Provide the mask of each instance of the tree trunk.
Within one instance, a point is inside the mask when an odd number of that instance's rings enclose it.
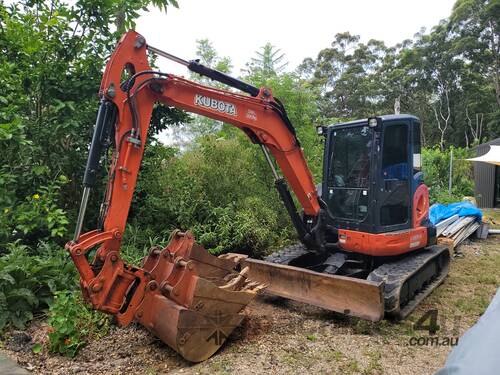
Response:
[[[401,97],[399,96],[395,98],[394,107],[394,113],[398,115],[400,114],[400,101]]]

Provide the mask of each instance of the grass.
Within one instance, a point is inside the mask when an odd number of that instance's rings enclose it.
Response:
[[[351,359],[343,364],[340,368],[342,374],[350,375],[352,374],[356,374],[360,373],[360,366],[357,360],[353,359]]]
[[[197,365],[195,372],[206,374],[225,374],[238,372],[242,361],[249,361],[246,369],[258,373],[268,371],[267,365],[271,358],[279,373],[316,373],[370,375],[390,374],[402,369],[408,372],[408,357],[414,362],[415,366],[424,365],[430,374],[443,364],[449,349],[437,349],[433,347],[423,347],[415,348],[410,351],[406,350],[410,337],[428,336],[427,331],[415,330],[413,325],[430,309],[438,309],[438,323],[441,328],[436,334],[441,337],[458,337],[475,322],[487,307],[498,286],[500,279],[497,272],[500,267],[500,249],[498,245],[498,238],[490,237],[485,240],[462,246],[463,258],[457,258],[452,261],[450,275],[406,320],[397,323],[385,320],[375,323],[331,313],[307,317],[308,327],[301,321],[291,321],[284,319],[280,330],[269,335],[280,335],[280,346],[276,346],[276,341],[272,340],[271,349],[261,352],[262,341],[267,335],[246,344],[247,351],[236,356],[215,356],[203,364]],[[320,330],[315,324],[316,319],[321,324],[328,322],[327,328]],[[500,212],[493,212],[499,217],[492,220],[500,222]],[[426,362],[430,358],[434,358],[434,364],[430,365]],[[297,323],[302,328],[297,330]]]
[[[331,362],[338,362],[342,359],[344,355],[340,351],[336,350],[329,350],[323,353],[323,358],[328,361]]]
[[[350,330],[354,336],[377,338],[377,343],[371,344],[368,351],[363,353],[361,357],[352,353],[330,350],[322,351],[320,359],[331,364],[332,368],[336,368],[338,373],[370,375],[380,374],[388,370],[382,365],[390,360],[384,357],[388,352],[382,348],[387,345],[407,345],[409,339],[414,336],[428,336],[427,332],[414,330],[414,324],[428,311],[432,309],[438,309],[438,323],[442,328],[437,332],[437,336],[460,336],[483,314],[496,290],[500,280],[498,273],[500,266],[500,250],[497,239],[490,236],[487,240],[475,241],[470,245],[461,246],[465,257],[453,259],[451,266],[450,275],[406,320],[397,323],[386,320],[376,323],[350,317],[345,323],[338,321],[339,325]],[[300,363],[299,359],[304,357],[305,353],[294,353],[294,363]],[[314,339],[307,336],[308,340],[319,345],[324,341],[322,337]],[[420,348],[421,351],[431,350],[435,348]],[[293,365],[289,360],[288,365],[294,369]]]
[[[461,246],[465,253],[464,258],[459,258],[452,261],[450,275],[440,287],[431,294],[425,302],[425,305],[431,304],[434,308],[438,308],[440,313],[449,314],[459,314],[476,317],[483,313],[496,289],[498,286],[498,269],[500,269],[500,251],[497,240],[490,236],[487,240],[473,242],[472,246]]]
[[[218,354],[207,361],[192,367],[181,365],[183,372],[190,374],[270,373],[275,371],[282,374],[309,373],[373,375],[400,373],[411,373],[412,366],[421,369],[418,373],[432,373],[444,363],[447,354],[451,348],[423,347],[408,347],[410,337],[427,337],[429,332],[414,329],[414,325],[428,310],[438,309],[439,337],[458,337],[477,321],[488,305],[500,281],[498,274],[500,267],[500,250],[497,238],[491,236],[487,240],[475,241],[470,245],[463,245],[461,249],[465,257],[452,259],[450,276],[405,320],[397,323],[386,320],[376,323],[332,313],[296,306],[299,310],[294,310],[294,303],[290,303],[290,308],[273,308],[267,317],[272,324],[271,328],[260,335],[242,342],[232,342]],[[147,373],[155,374],[154,368],[148,368]]]
[[[223,375],[227,375],[233,373],[230,360],[220,357],[215,357],[209,360],[209,362],[211,362],[208,369],[208,372],[203,371],[200,373],[205,373]]]
[[[376,351],[372,351],[374,352],[369,352],[365,355],[369,358],[369,362],[367,367],[363,370],[362,374],[365,375],[370,375],[376,373],[380,373],[382,370],[381,360],[382,356],[380,352]]]

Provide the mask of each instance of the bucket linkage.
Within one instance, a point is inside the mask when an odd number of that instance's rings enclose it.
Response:
[[[240,313],[265,286],[247,279],[248,268],[240,269],[233,261],[212,256],[202,247],[194,243],[194,236],[189,232],[174,231],[169,244],[164,248],[154,247],[143,261],[143,268],[129,267],[120,260],[116,252],[111,252],[106,257],[99,256],[99,249],[91,266],[86,261],[86,253],[96,245],[96,241],[88,241],[88,235],[82,235],[83,241],[71,242],[66,245],[81,275],[80,281],[85,299],[92,304],[94,308],[115,315],[118,325],[124,326],[135,320],[141,324],[189,361],[200,362],[210,357],[222,346],[231,333],[242,321],[244,316]],[[100,233],[102,239],[108,239]]]

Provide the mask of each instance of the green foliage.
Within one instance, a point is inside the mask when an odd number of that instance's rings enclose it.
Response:
[[[154,246],[165,246],[168,242],[168,237],[161,237],[153,235],[153,230],[149,227],[141,227],[133,225],[127,225],[127,227],[120,251],[122,257],[125,262],[139,267],[143,258],[148,255],[150,249]]]
[[[246,199],[242,202],[240,207],[231,204],[225,207],[216,207],[211,210],[211,214],[206,222],[194,225],[193,230],[197,237],[199,242],[209,249],[212,254],[219,254],[225,252],[231,252],[250,253],[254,256],[258,257],[264,255],[267,249],[277,243],[281,235],[286,234],[283,230],[277,227],[277,217],[276,213],[266,205],[265,200],[257,197],[251,197]]]
[[[24,328],[25,324],[33,318],[33,314],[41,311],[47,307],[56,291],[76,287],[75,269],[64,250],[41,242],[36,255],[31,254],[27,246],[15,242],[8,245],[5,254],[0,257],[0,331],[5,327],[11,325],[19,329]]]
[[[97,95],[105,61],[119,36],[114,30],[131,25],[139,10],[150,5],[165,10],[168,5],[177,6],[176,0],[134,1],[113,0],[109,1],[34,1],[23,0],[15,2],[0,2],[0,81],[3,87],[0,96],[0,146],[2,150],[2,164],[0,168],[0,331],[8,326],[22,328],[34,315],[45,310],[57,290],[72,289],[76,286],[76,271],[62,247],[67,238],[69,222],[74,222],[81,191],[81,182],[98,102]],[[183,112],[160,106],[156,109],[150,130],[152,135],[166,128],[168,124],[183,121],[188,117]],[[96,218],[98,205],[90,205],[87,218]],[[98,197],[101,192],[97,190],[92,198]]]
[[[80,193],[79,185],[86,156],[82,151],[87,149],[95,117],[97,102],[96,96],[104,62],[118,35],[111,32],[110,28],[116,19],[118,8],[128,4],[127,19],[131,21],[138,2],[113,1],[109,2],[79,1],[68,4],[57,0],[49,2],[19,1],[8,6],[0,3],[0,79],[3,88],[0,97],[0,144],[2,148],[2,164],[0,174],[0,329],[10,325],[21,329],[34,315],[46,309],[55,291],[76,288],[76,271],[62,247],[67,234],[68,224],[74,217]],[[162,1],[152,5],[161,6],[174,2]],[[151,2],[140,2],[143,7]]]
[[[199,140],[195,148],[181,154],[158,145],[150,147],[146,152],[147,156],[138,184],[138,195],[140,201],[134,202],[131,212],[131,218],[133,233],[126,233],[125,244],[126,252],[139,258],[144,255],[156,235],[156,241],[168,237],[171,231],[176,228],[193,231],[200,243],[215,253],[226,251],[240,251],[253,253],[259,256],[268,246],[273,246],[289,237],[292,232],[287,215],[278,199],[268,167],[260,154],[260,150],[251,146],[250,142],[238,133],[226,134],[227,138],[208,136]]]
[[[4,210],[3,220],[0,220],[0,233],[3,234],[0,243],[7,242],[11,236],[16,237],[22,236],[25,243],[31,243],[35,244],[39,241],[47,241],[54,238],[62,238],[66,233],[68,221],[65,211],[58,206],[58,202],[61,187],[68,182],[65,176],[60,176],[55,181],[49,182],[47,186],[40,186],[38,190],[31,195],[26,197],[24,201],[19,203],[11,209],[7,207]]]
[[[247,64],[247,69],[248,75],[253,76],[259,75],[265,79],[283,73],[288,63],[285,59],[285,54],[281,52],[282,51],[268,42],[257,51],[255,53],[257,56],[251,59],[250,63]]]
[[[423,163],[424,179],[427,186],[429,186],[430,202],[446,204],[461,201],[464,196],[474,196],[474,185],[472,173],[472,163],[464,159],[471,157],[471,150],[463,148],[452,148],[442,151],[438,147],[433,148],[423,148]],[[453,150],[452,183],[451,195],[449,192],[449,178],[450,156],[451,150]]]
[[[131,215],[135,230],[143,233],[135,254],[142,255],[150,237],[156,236],[166,238],[174,228],[191,229],[199,242],[213,253],[232,251],[249,253],[255,256],[263,255],[269,248],[276,247],[291,240],[295,235],[288,216],[275,190],[272,175],[260,149],[250,142],[242,132],[232,126],[224,125],[219,130],[213,129],[204,136],[197,136],[190,149],[180,153],[160,145],[153,145],[147,149],[138,185],[137,200],[132,208]],[[271,88],[274,95],[282,100],[289,116],[296,129],[313,174],[319,179],[322,172],[322,142],[315,132],[315,121],[317,114],[314,102],[314,95],[295,74],[287,73],[265,77],[260,73],[243,78],[253,84]],[[213,50],[204,50],[203,54],[208,62],[219,59]]]
[[[323,117],[347,120],[381,114],[393,113],[396,108],[403,113],[412,113],[421,119],[424,127],[424,143],[428,146],[439,144],[442,149],[451,145],[468,147],[474,143],[497,137],[500,130],[500,65],[498,1],[480,0],[457,1],[451,20],[444,20],[434,27],[428,35],[422,32],[416,34],[414,40],[406,40],[392,47],[388,47],[381,41],[371,40],[366,43],[360,43],[360,37],[347,32],[336,34],[331,46],[320,51],[316,59],[306,58],[297,70],[319,94],[317,101]]]
[[[135,21],[139,16],[139,11],[147,11],[149,4],[161,10],[167,12],[167,7],[172,6],[178,9],[178,4],[176,0],[150,0],[146,1],[142,0],[112,0],[106,2],[104,6],[100,6],[109,14],[109,18],[108,22],[114,22],[118,32],[122,33],[130,29],[132,29],[136,27]],[[96,2],[94,7],[98,6],[100,2]]]
[[[84,303],[79,292],[64,291],[56,293],[54,300],[50,307],[48,324],[50,325],[49,340],[49,352],[58,353],[70,357],[74,357],[80,348],[84,346],[88,340],[102,337],[108,333],[110,324],[110,317],[100,312],[93,310],[86,305]]]
[[[2,86],[0,97],[0,143],[3,161],[0,171],[0,209],[3,215],[0,219],[0,245],[16,238],[33,247],[38,240],[54,239],[62,245],[67,229],[67,221],[74,221],[81,192],[81,182],[98,103],[97,95],[104,65],[121,32],[111,31],[115,24],[131,25],[139,10],[150,5],[166,10],[167,5],[177,6],[176,0],[140,1],[112,0],[104,2],[86,1],[67,2],[57,1],[18,1],[8,6],[0,2],[0,79]],[[186,116],[179,111],[159,106],[152,121],[151,134],[165,129],[169,122],[175,123],[186,120]],[[98,205],[90,205],[87,217],[91,219],[97,217]],[[100,191],[94,191],[92,199],[100,196]],[[32,199],[35,193],[41,197],[37,202]],[[160,112],[164,120],[158,119]]]

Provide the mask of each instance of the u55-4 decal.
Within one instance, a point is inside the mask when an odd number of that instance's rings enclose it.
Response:
[[[194,100],[195,105],[204,107],[219,111],[219,112],[228,114],[233,116],[237,115],[236,107],[234,104],[220,100],[219,100],[198,94],[196,94]]]

